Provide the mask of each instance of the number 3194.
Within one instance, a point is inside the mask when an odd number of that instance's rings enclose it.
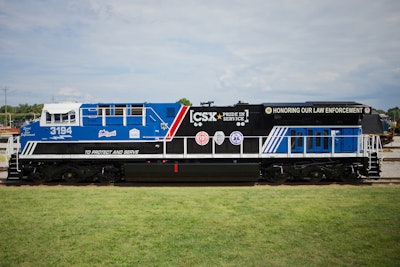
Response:
[[[53,135],[59,135],[72,134],[72,128],[70,127],[60,126],[56,126],[58,127],[52,126],[54,127],[50,127],[50,134]]]

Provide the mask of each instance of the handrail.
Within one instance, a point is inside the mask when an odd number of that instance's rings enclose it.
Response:
[[[5,158],[6,167],[10,166],[9,165],[9,161],[11,157],[11,155],[16,154],[17,160],[17,165],[18,163],[18,153],[20,145],[19,140],[19,136],[13,137],[15,136],[9,136],[7,142],[5,145],[5,149],[3,154]]]
[[[134,118],[134,117],[138,118],[142,117],[142,125],[146,127],[146,117],[151,117],[154,121],[155,119],[146,111],[150,111],[150,113],[154,114],[159,121],[163,124],[165,124],[167,128],[169,128],[166,124],[164,120],[162,118],[153,108],[154,107],[141,107],[143,108],[143,112],[141,115],[127,114],[126,109],[127,111],[127,108],[123,108],[123,114],[119,115],[113,115],[107,114],[104,112],[102,112],[102,115],[98,115],[88,114],[83,115],[83,110],[91,110],[91,108],[82,108],[80,114],[80,125],[83,125],[83,119],[86,118],[93,119],[102,118],[102,125],[105,126],[107,125],[106,120],[108,118],[122,118],[124,122],[123,125],[126,126],[126,122],[127,118]]]
[[[326,155],[326,157],[350,156],[348,155],[366,157],[375,152],[379,153],[382,146],[378,137],[372,140],[369,136],[357,135],[344,135],[326,136],[330,147],[322,149],[322,140],[320,147],[314,147],[310,149],[308,146],[308,142],[310,138],[321,137],[314,135],[304,135],[302,138],[302,145],[295,148],[292,147],[292,139],[298,136],[272,137],[273,138],[280,139],[280,144],[278,145],[281,150],[275,149],[275,152],[268,152],[265,148],[265,141],[269,136],[244,136],[242,141],[238,146],[237,152],[217,152],[218,145],[212,136],[210,136],[207,145],[211,144],[207,150],[199,153],[194,152],[196,149],[192,147],[191,152],[188,146],[188,142],[194,143],[196,136],[174,137],[175,140],[182,140],[182,154],[185,159],[186,158],[193,154],[200,154],[214,158],[220,155],[235,155],[239,158],[249,156],[262,158],[278,156],[297,157],[309,157],[314,154]],[[347,138],[358,138],[354,141],[356,145],[354,149],[344,149],[337,144],[337,143],[345,140]],[[258,150],[254,150],[246,153],[246,141],[251,140],[252,139],[258,139]],[[163,140],[163,156],[173,155],[167,149],[168,141]],[[225,138],[223,143],[230,142],[229,136]],[[364,140],[364,142],[355,141],[357,140]],[[252,142],[253,146],[255,146],[255,142]],[[285,141],[287,144],[283,145]]]

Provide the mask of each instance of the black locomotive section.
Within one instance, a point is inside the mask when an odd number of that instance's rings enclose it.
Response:
[[[307,129],[326,125],[326,129],[337,126],[341,127],[346,126],[359,125],[363,111],[355,113],[346,113],[346,111],[338,111],[343,113],[337,114],[333,108],[337,109],[338,103],[304,103],[281,106],[283,104],[241,105],[230,107],[198,107],[190,109],[190,114],[186,117],[177,133],[178,137],[194,136],[203,130],[215,138],[217,133],[222,131],[228,140],[229,134],[238,131],[244,136],[240,147],[227,140],[217,146],[212,141],[200,147],[195,140],[191,140],[188,144],[194,153],[210,154],[213,150],[216,154],[226,154],[226,158],[218,159],[214,158],[202,160],[203,164],[208,161],[221,166],[228,171],[239,164],[253,164],[253,168],[248,169],[248,173],[242,172],[243,177],[252,177],[256,179],[264,179],[276,183],[283,183],[289,180],[307,180],[315,183],[324,179],[344,181],[354,181],[362,175],[369,175],[368,171],[365,167],[367,163],[367,159],[361,157],[343,158],[320,158],[319,156],[303,158],[290,157],[276,158],[272,156],[268,158],[259,158],[260,144],[264,143],[274,126],[302,126]],[[344,110],[349,107],[360,110],[365,107],[352,102],[341,106]],[[331,142],[326,136],[321,143],[321,152],[329,152],[329,148],[322,149],[324,143]],[[312,130],[308,130],[310,143],[317,138]],[[173,142],[176,151],[182,152],[182,146]],[[275,108],[281,111],[276,113],[267,111]],[[228,157],[231,155],[239,155],[236,157]],[[247,157],[240,157],[241,153]]]

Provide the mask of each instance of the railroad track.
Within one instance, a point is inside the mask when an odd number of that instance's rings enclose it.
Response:
[[[397,162],[400,162],[400,158],[385,158],[384,156],[383,161]]]
[[[206,183],[202,182],[156,182],[152,183],[136,182],[99,183],[73,183],[49,182],[42,184],[37,184],[33,182],[21,180],[12,180],[0,179],[0,186],[20,186],[24,185],[31,186],[100,186],[98,187],[107,186],[130,187],[164,187],[162,186],[180,187],[184,186],[191,187],[228,186],[298,186],[302,185],[305,186],[309,185],[318,186],[343,185],[356,185],[360,186],[381,185],[400,185],[400,177],[383,177],[377,180],[373,179],[363,179],[353,183],[349,182],[323,181],[318,183],[311,183],[306,181],[302,182],[287,182],[283,184],[276,184],[264,181],[254,182],[218,182],[214,183],[210,182]]]
[[[378,180],[370,179],[365,179],[362,184],[400,184],[400,177],[383,177]]]

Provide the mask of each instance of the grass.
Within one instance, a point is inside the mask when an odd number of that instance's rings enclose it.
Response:
[[[398,266],[400,262],[400,186],[376,186],[370,187],[342,186],[212,187],[43,187],[34,187],[0,187],[0,266],[303,266],[351,265],[362,266]]]

